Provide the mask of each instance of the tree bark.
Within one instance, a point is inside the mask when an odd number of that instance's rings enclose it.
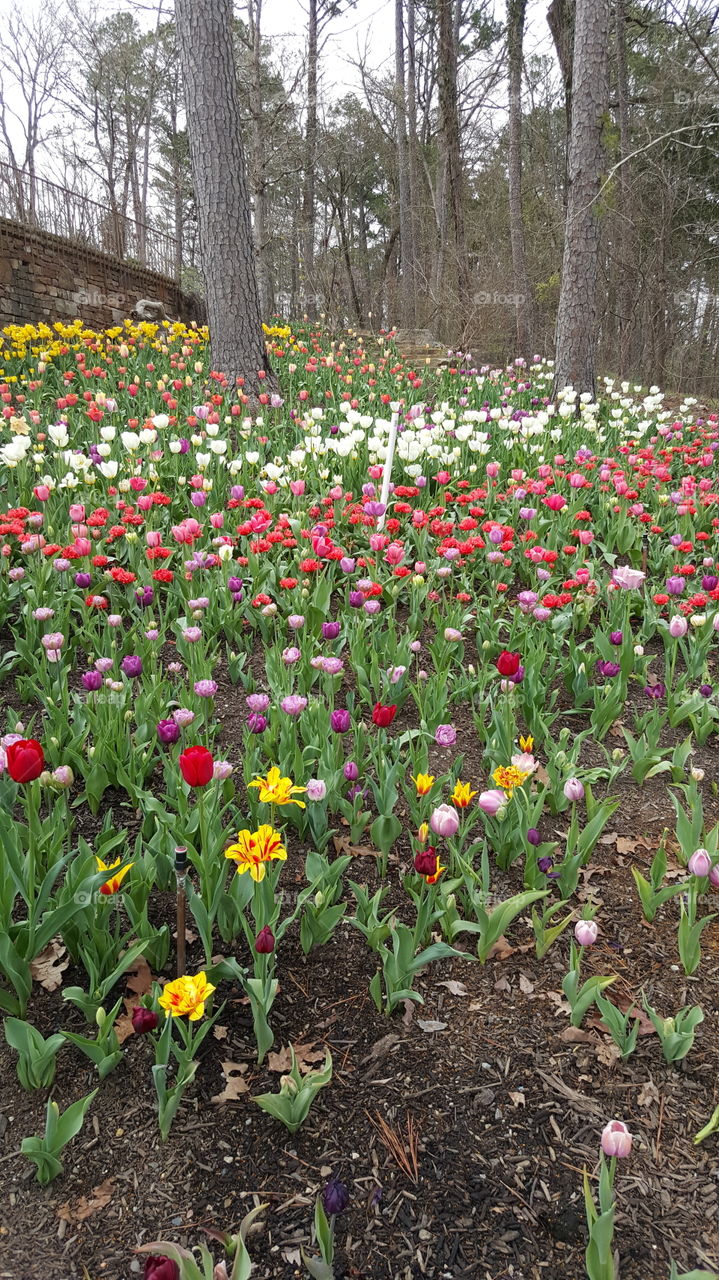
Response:
[[[615,267],[618,271],[617,292],[617,304],[619,333],[618,352],[618,370],[620,378],[625,378],[629,369],[632,317],[632,229],[629,203],[629,164],[625,161],[630,152],[630,138],[626,44],[626,0],[615,0],[615,28],[617,83],[617,119],[619,131],[619,168],[617,172],[617,215]]]
[[[597,282],[599,239],[599,224],[596,208],[603,166],[602,128],[608,100],[608,58],[609,0],[577,0],[573,66],[572,120],[569,159],[567,216],[556,337],[555,393],[570,384],[579,393],[595,394],[597,329]]]
[[[421,282],[423,275],[423,262],[420,205],[421,190],[417,120],[416,36],[416,15],[415,0],[406,0],[407,24],[407,107],[409,194],[410,215],[412,232],[413,274],[415,294],[415,323],[420,324],[423,312],[420,296]]]
[[[569,153],[572,122],[573,70],[576,6],[576,0],[552,0],[547,16],[548,25],[554,41],[564,85],[565,95],[566,136],[565,155],[565,209],[567,200]]]
[[[304,310],[311,316],[317,310],[316,295],[314,253],[315,227],[315,173],[317,158],[318,115],[317,110],[318,47],[318,0],[309,0],[307,90],[307,109],[302,208],[302,262],[304,277]]]
[[[456,24],[457,10],[454,0],[438,0],[438,38],[439,42],[438,79],[440,118],[444,152],[446,216],[451,232],[451,245],[453,252],[453,284],[456,289],[456,302],[468,300],[470,286],[465,233],[463,176],[460,144],[457,84],[457,53]],[[446,279],[447,255],[444,251],[444,274]]]
[[[258,290],[261,315],[267,319],[274,309],[272,279],[268,257],[267,228],[267,183],[265,158],[268,150],[264,136],[263,119],[261,52],[262,0],[248,0],[247,7],[249,37],[251,45],[251,165],[253,212],[253,232]]]
[[[400,289],[401,323],[403,327],[416,327],[416,286],[414,276],[414,264],[413,226],[411,210],[410,176],[407,125],[404,37],[404,0],[395,0],[395,115],[398,170],[400,235]]]
[[[240,127],[240,115],[232,36],[232,0],[176,0],[175,9],[179,48],[185,86],[187,121],[214,368],[225,375],[231,388],[242,375],[245,389],[252,395],[272,380],[261,324],[245,166]],[[267,375],[263,382],[257,374]]]
[[[509,84],[509,133],[508,186],[511,248],[513,269],[517,342],[517,354],[526,357],[530,356],[533,343],[533,292],[527,269],[525,233],[522,211],[522,102],[521,97],[524,35],[527,0],[507,0],[507,37]]]

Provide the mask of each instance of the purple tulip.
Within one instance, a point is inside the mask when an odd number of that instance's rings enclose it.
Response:
[[[351,726],[351,717],[349,712],[345,709],[336,709],[331,713],[330,720],[331,727],[334,733],[343,734],[348,732]]]
[[[613,631],[610,635],[609,639],[611,644],[615,646],[620,646],[623,642],[623,633],[620,631]]]
[[[357,782],[359,775],[359,769],[355,762],[351,761],[347,761],[344,766],[343,771],[345,779],[351,782]]]
[[[456,729],[450,724],[440,724],[435,731],[435,740],[436,744],[443,747],[452,746],[456,742],[457,734]]]
[[[535,847],[541,843],[541,838],[539,832],[536,828],[530,828],[527,832],[527,840],[529,844]]]
[[[91,670],[82,674],[81,681],[84,690],[88,692],[94,692],[100,689],[103,682],[101,673],[96,670]]]
[[[353,608],[361,608],[364,602],[364,597],[361,591],[351,591],[349,594],[349,605]]]
[[[90,587],[92,579],[90,574],[86,572],[78,572],[75,576],[75,583],[79,588],[86,589]]]
[[[661,682],[656,682],[656,683],[645,686],[644,691],[645,695],[654,700],[659,700],[665,696],[666,692],[666,686]]]
[[[205,698],[210,698],[214,697],[217,691],[218,687],[217,683],[213,680],[209,679],[204,679],[194,683],[194,691],[197,696]]]
[[[237,593],[243,591],[243,583],[241,578],[235,576],[228,577],[227,587],[231,593]]]
[[[333,1217],[345,1211],[349,1203],[350,1198],[348,1189],[343,1183],[335,1179],[330,1179],[322,1191],[322,1201],[325,1212],[328,1217]]]
[[[599,659],[596,664],[596,669],[599,675],[606,677],[614,677],[620,673],[620,664],[607,660]]]
[[[247,724],[249,731],[254,734],[261,734],[267,729],[268,722],[265,716],[257,712],[253,712],[248,716]]]
[[[685,585],[684,579],[679,576],[671,576],[666,581],[666,591],[671,595],[678,595],[683,593]]]
[[[136,655],[127,655],[122,659],[121,668],[125,675],[131,678],[139,677],[142,673],[143,668],[141,658]]]
[[[543,874],[547,874],[551,869],[553,865],[553,859],[549,856],[543,856],[538,859],[537,864],[538,868]]]
[[[340,635],[340,623],[335,621],[333,622],[326,622],[322,624],[322,637],[326,640],[334,640]]]
[[[157,733],[159,741],[164,745],[171,745],[177,742],[180,737],[180,729],[177,723],[172,719],[165,719],[157,723]]]

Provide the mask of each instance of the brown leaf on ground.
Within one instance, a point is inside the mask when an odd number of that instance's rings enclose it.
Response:
[[[344,836],[333,836],[333,842],[336,853],[340,855],[380,857],[379,851],[363,845],[359,846],[353,845],[349,838]]]
[[[448,1024],[445,1022],[437,1020],[427,1020],[419,1019],[417,1024],[425,1034],[426,1033],[439,1032],[445,1030]]]
[[[638,1105],[642,1107],[648,1107],[654,1103],[658,1103],[660,1099],[659,1090],[652,1080],[644,1083],[641,1088],[637,1100]]]
[[[402,1025],[405,1027],[409,1027],[413,1021],[415,1009],[415,1002],[414,1002],[408,998],[402,1001],[404,1012],[402,1019]]]
[[[526,1106],[526,1101],[527,1101],[525,1093],[520,1091],[511,1091],[507,1094],[515,1107],[522,1106],[522,1107]]]
[[[526,995],[531,995],[534,991],[535,985],[524,973],[520,973],[519,978],[519,986],[522,993]]]
[[[448,980],[440,981],[437,985],[441,987],[445,987],[452,995],[457,996],[465,997],[469,994],[464,984],[459,981],[450,979]]]
[[[125,1010],[123,1014],[119,1015],[115,1022],[114,1027],[115,1032],[121,1045],[132,1035],[135,1034],[132,1022],[132,1010],[140,1004],[139,997],[135,996],[130,996],[123,999]]]
[[[598,1061],[604,1065],[610,1068],[614,1067],[621,1056],[621,1051],[614,1041],[610,1039],[602,1038],[597,1045],[595,1050]]]
[[[639,848],[650,850],[653,844],[643,836],[632,838],[621,836],[617,838],[616,844],[617,852],[621,854],[630,854],[635,853]]]
[[[581,1028],[569,1025],[559,1035],[559,1039],[567,1043],[587,1043],[596,1044],[596,1038],[591,1032],[585,1031]]]
[[[89,1198],[82,1196],[73,1208],[68,1201],[57,1210],[57,1216],[71,1224],[83,1222],[105,1208],[112,1198],[115,1189],[113,1179],[109,1178],[94,1188]]]
[[[326,1050],[314,1042],[304,1043],[297,1042],[292,1045],[299,1070],[304,1074],[310,1071],[319,1063],[324,1063],[326,1056]],[[284,1074],[290,1071],[292,1063],[289,1044],[278,1052],[268,1054],[267,1064],[270,1071],[277,1072]]]
[[[126,985],[129,990],[140,996],[148,994],[152,987],[153,978],[148,964],[144,956],[139,955],[126,972]]]
[[[30,963],[30,968],[33,979],[39,983],[46,991],[51,992],[59,989],[62,985],[62,974],[69,964],[69,959],[66,955],[66,949],[60,938],[53,938],[39,955]]]
[[[491,949],[489,953],[488,959],[504,960],[510,957],[515,952],[516,948],[510,945],[503,934],[496,942]]]
[[[215,1025],[213,1029],[213,1037],[218,1040],[226,1040],[228,1033],[228,1027],[220,1025]]]
[[[248,1071],[248,1063],[236,1063],[224,1060],[221,1064],[224,1078],[226,1082],[223,1091],[210,1099],[213,1104],[221,1104],[231,1101],[236,1100],[244,1094],[249,1092],[249,1086],[243,1075]]]

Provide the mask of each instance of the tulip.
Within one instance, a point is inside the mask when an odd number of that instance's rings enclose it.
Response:
[[[346,733],[351,728],[351,717],[349,711],[338,708],[333,711],[330,716],[330,724],[333,732],[340,734]]]
[[[8,745],[6,752],[6,760],[7,770],[12,780],[19,784],[25,784],[38,778],[44,770],[45,763],[43,749],[38,741],[31,739],[19,739]]]
[[[164,745],[171,745],[177,742],[180,736],[180,729],[176,722],[172,719],[165,719],[157,723],[157,733],[160,743]]]
[[[96,670],[91,670],[82,674],[81,681],[83,689],[88,692],[95,692],[101,688],[103,680],[101,672]]]
[[[181,1273],[177,1262],[169,1258],[154,1255],[150,1255],[145,1259],[144,1280],[180,1280]]]
[[[435,873],[437,860],[436,851],[433,846],[430,846],[417,852],[415,855],[413,863],[415,871],[422,876],[428,876]]]
[[[283,698],[280,704],[281,709],[287,714],[294,717],[300,715],[305,709],[307,705],[307,698],[300,695],[294,694]]]
[[[269,926],[264,926],[257,935],[254,945],[256,953],[261,954],[271,954],[275,948],[275,938]]]
[[[687,619],[680,615],[675,615],[670,620],[668,628],[670,636],[675,639],[682,638],[687,634],[688,628],[688,624]]]
[[[459,829],[460,822],[456,810],[446,804],[442,804],[435,809],[431,815],[429,822],[430,827],[434,834],[446,839],[455,836]]]
[[[503,649],[496,660],[495,665],[500,675],[504,677],[511,677],[517,674],[519,670],[521,661],[520,656]]]
[[[335,1179],[330,1179],[322,1191],[322,1201],[325,1212],[328,1217],[332,1217],[345,1211],[349,1203],[350,1196],[347,1187],[341,1182]]]
[[[703,878],[709,875],[712,867],[712,859],[706,849],[700,848],[695,851],[688,860],[688,869],[693,876]]]
[[[254,713],[264,714],[270,705],[270,696],[264,693],[255,693],[247,696],[246,701],[249,710]]]
[[[122,659],[121,668],[124,674],[131,678],[139,677],[142,673],[143,668],[141,658],[136,655],[128,655]]]
[[[204,787],[211,781],[213,774],[213,758],[211,753],[205,746],[195,745],[185,749],[178,758],[179,768],[186,783],[193,788]]]
[[[322,637],[326,640],[334,640],[339,636],[340,630],[340,623],[335,621],[336,622],[326,622],[322,624]]]
[[[480,794],[477,802],[482,811],[492,818],[506,808],[507,802],[507,796],[504,791],[497,789],[491,789]]]
[[[630,1154],[632,1146],[632,1136],[626,1125],[622,1122],[614,1120],[608,1123],[602,1131],[601,1140],[602,1150],[607,1157],[627,1158]]]
[[[436,744],[443,747],[452,746],[456,741],[457,736],[456,729],[450,724],[440,724],[435,731],[435,740]]]
[[[529,844],[535,847],[539,845],[541,841],[540,834],[536,828],[530,828],[527,832],[527,840]]]
[[[347,761],[343,768],[343,773],[346,780],[352,782],[357,782],[359,775],[359,770],[357,765],[352,761]]]
[[[590,946],[595,943],[599,932],[598,926],[594,920],[581,920],[576,923],[574,932],[577,943],[581,946]]]
[[[326,783],[320,779],[309,779],[306,785],[306,792],[308,800],[315,802],[321,802],[326,798],[327,790]]]
[[[374,707],[372,714],[372,719],[375,725],[381,728],[386,728],[391,725],[396,714],[397,709],[396,705],[384,705],[377,701]]]
[[[145,1034],[153,1030],[158,1026],[159,1020],[158,1015],[152,1010],[140,1005],[133,1008],[131,1015],[133,1029],[136,1034]]]
[[[564,785],[563,792],[566,799],[573,802],[578,802],[583,799],[585,792],[583,783],[575,777],[567,779]]]
[[[247,724],[249,731],[254,734],[261,734],[267,729],[268,721],[266,717],[259,713],[253,712],[248,716]]]

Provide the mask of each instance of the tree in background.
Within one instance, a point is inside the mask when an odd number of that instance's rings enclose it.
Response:
[[[175,0],[175,15],[185,90],[187,124],[214,369],[224,374],[231,386],[239,376],[250,393],[255,395],[270,378],[260,312],[243,146],[232,29],[232,0]]]
[[[601,137],[608,103],[608,79],[609,0],[576,0],[572,82],[572,111],[568,158],[568,190],[566,224],[556,336],[555,392],[571,384],[579,394],[588,393],[594,397],[596,388],[597,326],[597,291],[599,247],[599,223],[597,204],[605,164]]]

